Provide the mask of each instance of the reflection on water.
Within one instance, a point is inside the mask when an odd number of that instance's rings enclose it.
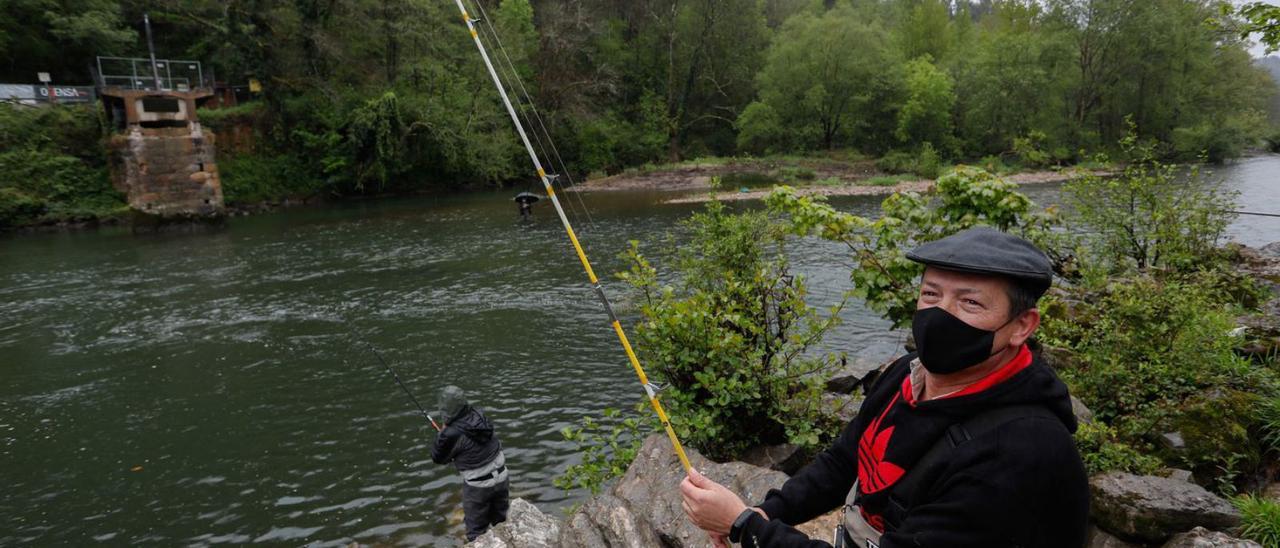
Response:
[[[506,192],[301,209],[231,221],[225,230],[201,234],[134,236],[122,230],[12,237],[0,240],[0,373],[0,454],[6,495],[0,502],[0,544],[240,544],[256,542],[339,546],[354,541],[388,544],[451,544],[462,535],[457,474],[429,462],[430,429],[372,356],[364,341],[379,349],[427,406],[443,383],[459,384],[496,420],[513,472],[513,495],[529,498],[551,511],[582,499],[551,487],[551,480],[577,458],[558,431],[607,406],[629,406],[642,394],[550,209],[540,204],[533,224],[519,224]],[[696,206],[654,206],[655,195],[600,194],[585,198],[595,221],[578,227],[600,274],[621,269],[616,256],[630,238],[654,243]],[[857,303],[850,303],[826,346],[872,363],[892,356],[903,337]],[[847,254],[840,246],[805,238],[794,245],[795,268],[807,276],[814,304],[831,304],[848,288]],[[1221,170],[1275,205],[1275,156],[1244,161]],[[1233,230],[1250,244],[1280,239],[1280,222],[1239,225]],[[836,201],[841,209],[871,215],[879,199],[853,198]],[[1040,202],[1056,201],[1055,186],[1027,188]],[[621,284],[608,284],[623,313],[630,311]]]

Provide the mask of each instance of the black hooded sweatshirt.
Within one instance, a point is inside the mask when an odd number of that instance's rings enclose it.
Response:
[[[479,410],[465,404],[455,415],[448,420],[445,428],[438,434],[432,452],[432,460],[438,464],[453,462],[456,468],[461,471],[479,468],[493,460],[501,449],[500,443],[494,434],[493,425]]]
[[[881,548],[976,546],[1005,547],[1079,547],[1084,545],[1088,513],[1088,481],[1072,437],[1076,424],[1066,387],[1043,361],[1024,347],[1018,358],[978,383],[950,396],[916,403],[908,378],[914,353],[903,357],[887,368],[863,403],[856,418],[848,424],[834,443],[758,506],[769,516],[769,520],[754,514],[744,527],[744,546],[777,547],[827,547],[827,541],[811,540],[792,527],[842,506],[858,478],[862,513],[876,528],[884,528],[883,514],[893,485],[908,472],[921,475],[902,521],[881,536]],[[1016,418],[955,447],[920,470],[911,469],[950,426],[991,408],[1026,404],[1041,405],[1058,420],[1035,416]]]

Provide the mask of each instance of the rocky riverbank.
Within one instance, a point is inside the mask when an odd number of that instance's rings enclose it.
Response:
[[[706,534],[695,527],[683,514],[677,486],[685,475],[665,436],[655,435],[648,438],[624,477],[610,491],[591,498],[563,519],[545,514],[523,498],[513,501],[510,519],[467,546],[471,548],[615,547],[642,548],[648,547],[699,548],[712,546]],[[1227,532],[1240,523],[1240,513],[1226,500],[1189,481],[1188,476],[1176,473],[1170,477],[1109,473],[1091,478],[1093,524],[1090,531],[1089,548],[1136,548],[1155,545],[1167,548],[1204,547],[1258,547],[1257,543],[1233,537]],[[781,472],[743,462],[714,463],[689,449],[690,461],[704,474],[751,501],[761,501],[767,491],[784,483],[789,476]],[[839,518],[835,511],[797,527],[811,538],[828,541]]]

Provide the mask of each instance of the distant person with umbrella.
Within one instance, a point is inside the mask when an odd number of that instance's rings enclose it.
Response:
[[[514,201],[517,202],[520,215],[522,220],[530,220],[532,217],[532,205],[541,199],[539,196],[530,192],[524,191],[515,196]]]
[[[477,409],[469,404],[462,389],[451,385],[441,389],[439,406],[445,419],[445,424],[438,434],[432,452],[432,460],[438,464],[453,463],[463,478],[463,507],[467,542],[473,541],[491,526],[506,521],[509,504],[509,479],[501,444],[495,434],[493,424]]]

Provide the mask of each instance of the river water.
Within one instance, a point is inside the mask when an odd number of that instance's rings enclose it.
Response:
[[[0,544],[206,545],[222,543],[452,545],[461,537],[460,488],[456,472],[429,462],[432,433],[368,348],[376,347],[430,410],[438,387],[451,383],[463,387],[497,424],[512,473],[512,492],[554,512],[583,499],[584,492],[565,493],[550,484],[577,456],[558,431],[608,406],[625,407],[640,401],[641,391],[557,222],[544,202],[532,224],[517,223],[509,192],[306,207],[231,221],[225,229],[195,234],[133,235],[120,229],[0,238],[0,442]],[[602,277],[621,268],[616,254],[635,238],[656,254],[656,242],[698,206],[653,205],[659,194],[604,194],[585,196],[594,223],[578,214],[579,231]],[[869,363],[891,358],[903,337],[855,302],[824,345]],[[838,246],[807,238],[792,246],[795,268],[807,276],[814,304],[832,304],[848,287],[847,259]],[[1216,169],[1229,187],[1241,190],[1243,210],[1280,210],[1280,156],[1262,156]],[[1280,239],[1280,219],[1244,218],[1231,228],[1233,236],[1253,246]],[[880,198],[845,198],[833,202],[842,210],[871,215]],[[1056,186],[1026,187],[1042,205],[1059,200]],[[612,280],[607,287],[629,318],[624,287]]]

